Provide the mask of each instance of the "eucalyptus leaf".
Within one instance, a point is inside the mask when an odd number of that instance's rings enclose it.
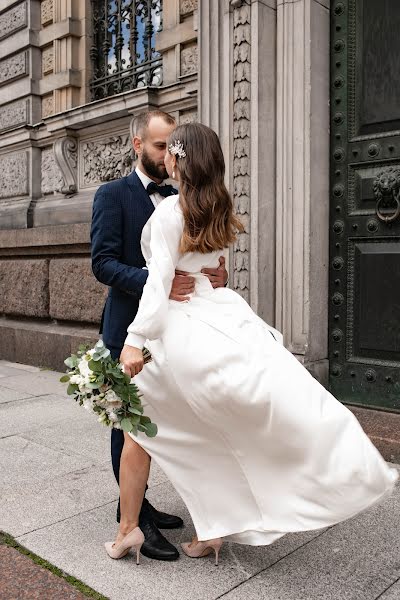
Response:
[[[69,368],[73,368],[75,366],[75,362],[72,356],[71,356],[64,360],[64,364]]]
[[[123,431],[127,433],[131,432],[132,428],[132,424],[129,418],[125,418],[121,420],[121,426]]]
[[[151,438],[156,436],[158,431],[157,425],[154,423],[148,423],[145,428],[145,432],[147,436]]]
[[[77,384],[71,384],[71,382],[68,386],[67,390],[67,394],[70,395],[76,394],[74,393],[78,391],[78,389],[79,389]]]
[[[143,410],[142,408],[141,410],[138,408],[134,408],[130,406],[129,405],[128,411],[133,414],[137,415],[142,416]]]
[[[89,368],[95,373],[102,372],[102,363],[94,360],[90,360],[88,364]]]
[[[70,379],[70,375],[64,375],[60,378],[60,382],[64,383],[69,382]]]

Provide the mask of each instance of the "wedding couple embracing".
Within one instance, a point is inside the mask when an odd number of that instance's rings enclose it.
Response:
[[[126,555],[131,548],[152,559],[175,560],[179,552],[159,530],[183,526],[181,518],[157,511],[145,498],[151,457],[159,464],[187,506],[197,535],[181,547],[189,557],[202,557],[214,552],[216,561],[223,541],[254,545],[268,545],[287,533],[323,528],[349,518],[372,505],[392,489],[398,473],[388,466],[362,430],[354,415],[321,386],[282,344],[282,335],[258,317],[240,296],[228,288],[224,254],[244,227],[234,213],[232,200],[224,182],[224,159],[218,137],[209,127],[196,123],[177,126],[171,115],[153,110],[136,118],[133,146],[138,158],[137,167],[130,175],[100,187],[95,196],[92,227],[92,266],[97,279],[110,287],[102,319],[103,339],[113,356],[119,359],[142,393],[147,415],[158,425],[158,435],[153,438],[112,430],[112,463],[120,487],[119,528],[115,541],[106,543],[107,554],[116,559]],[[143,347],[149,348],[153,361],[143,366]],[[180,192],[163,182],[169,177],[177,182]]]

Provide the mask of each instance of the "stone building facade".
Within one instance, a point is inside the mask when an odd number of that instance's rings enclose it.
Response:
[[[128,174],[133,163],[129,129],[134,116],[146,108],[158,107],[172,113],[180,123],[198,119],[214,128],[221,137],[227,164],[227,180],[245,227],[230,255],[230,285],[244,295],[261,317],[283,330],[287,346],[322,380],[327,374],[328,216],[329,0],[165,0],[161,2],[110,2],[110,11],[124,5],[150,5],[161,8],[161,24],[155,36],[155,50],[162,61],[162,81],[99,97],[94,92],[95,60],[117,40],[101,36],[99,2],[64,0],[0,0],[0,299],[0,357],[59,368],[62,360],[82,339],[95,339],[106,289],[93,279],[90,268],[89,228],[93,196],[100,183]]]

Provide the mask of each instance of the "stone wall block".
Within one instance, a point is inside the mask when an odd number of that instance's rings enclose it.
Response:
[[[102,312],[108,288],[97,281],[91,271],[91,263],[89,258],[69,258],[64,259],[55,259],[50,261],[50,316],[55,319],[81,322],[96,323],[100,322]]]
[[[0,85],[8,81],[27,75],[29,67],[28,62],[27,52],[24,51],[11,57],[5,59],[0,62]]]
[[[54,104],[53,93],[43,96],[41,100],[42,118],[46,118],[54,113]]]
[[[41,5],[41,24],[42,26],[46,26],[52,23],[54,18],[53,13],[54,13],[53,0],[42,0]]]
[[[198,9],[198,0],[180,0],[180,14],[183,16],[193,13],[194,11]]]
[[[27,123],[29,114],[29,99],[22,99],[8,104],[4,106],[0,107],[0,131],[14,127],[23,124]]]
[[[29,185],[28,176],[28,155],[27,151],[23,150],[0,156],[0,171],[2,175],[2,180],[0,188],[0,198],[8,198],[26,195],[28,194]]]
[[[49,45],[51,46],[48,46],[42,50],[42,73],[43,75],[47,75],[53,72],[54,70],[54,49],[53,45]]]
[[[27,26],[27,3],[23,2],[0,15],[0,40],[6,37],[9,35],[14,33]]]
[[[197,44],[184,47],[181,51],[181,76],[189,75],[198,72],[198,48]]]
[[[48,273],[49,268],[47,259],[23,259],[19,260],[0,260],[0,312],[9,315],[15,315],[35,317],[48,317],[49,298]]]

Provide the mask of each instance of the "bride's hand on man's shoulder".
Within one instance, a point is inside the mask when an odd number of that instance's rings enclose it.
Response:
[[[124,345],[123,349],[120,356],[120,362],[124,367],[125,373],[133,377],[139,373],[143,369],[144,361],[142,349],[127,345]]]
[[[225,267],[225,257],[221,256],[219,259],[219,267],[215,268],[205,268],[200,271],[209,278],[210,282],[214,288],[224,287],[228,281],[228,274]]]

